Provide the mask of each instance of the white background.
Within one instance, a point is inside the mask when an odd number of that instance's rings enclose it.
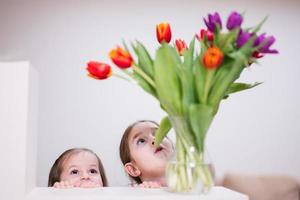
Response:
[[[206,1],[200,0],[148,1],[139,0],[129,1],[114,0],[104,1],[69,1],[65,0],[55,1],[8,1],[0,0],[0,61],[29,60],[39,73],[39,98],[37,178],[38,186],[46,186],[49,170],[55,159],[65,150],[72,147],[87,147],[92,149],[101,157],[111,186],[127,185],[128,179],[124,174],[118,153],[118,146],[123,131],[130,123],[140,119],[152,119],[158,121],[164,115],[156,101],[139,87],[113,77],[105,81],[97,81],[86,77],[85,63],[90,60],[98,60],[110,62],[107,55],[110,49],[121,43],[123,38],[127,41],[140,40],[153,52],[158,46],[155,35],[155,24],[164,21],[171,22],[174,38],[180,37],[188,41],[204,24],[202,18],[210,12],[219,11],[224,20],[234,10],[246,12],[244,25],[249,26],[255,25],[266,15],[270,16],[262,30],[274,35],[277,40],[273,47],[281,52],[277,55],[269,55],[262,59],[259,65],[254,65],[243,73],[241,80],[248,82],[260,81],[265,83],[254,89],[233,95],[227,100],[223,102],[208,134],[207,142],[208,150],[215,165],[218,177],[229,171],[256,174],[287,174],[300,179],[300,148],[298,144],[300,140],[300,112],[299,105],[300,97],[298,87],[300,70],[298,61],[300,49],[299,45],[300,25],[300,0],[275,1],[267,0],[240,1],[236,0],[220,1],[216,0]]]

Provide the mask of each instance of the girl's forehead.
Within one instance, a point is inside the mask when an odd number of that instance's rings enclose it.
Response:
[[[82,163],[80,162],[84,161],[94,163],[98,164],[97,163],[97,157],[93,154],[90,152],[86,151],[82,151],[80,152],[75,152],[65,159],[63,164]]]
[[[144,121],[146,122],[140,122],[134,125],[132,129],[132,131],[134,130],[149,129],[158,128],[158,127],[155,123],[148,121]]]
[[[83,152],[79,152],[71,156],[70,158],[77,159],[83,159],[81,158],[92,160],[97,160],[96,156],[92,153],[87,151],[81,151]]]
[[[157,129],[158,127],[155,123],[146,121],[147,122],[140,122],[133,126],[133,127],[130,133],[130,138],[131,138],[138,134],[147,133],[149,131],[154,130],[152,129]]]

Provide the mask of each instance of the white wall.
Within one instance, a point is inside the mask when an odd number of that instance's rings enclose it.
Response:
[[[39,70],[39,120],[37,180],[39,186],[46,186],[49,169],[58,155],[68,148],[79,146],[91,148],[100,155],[105,167],[111,186],[126,185],[127,179],[122,170],[118,154],[119,139],[127,125],[138,119],[153,119],[157,121],[164,115],[156,101],[136,86],[115,78],[101,82],[86,78],[85,63],[89,60],[94,59],[109,62],[107,55],[109,50],[124,39],[129,40],[141,39],[152,51],[158,46],[155,36],[155,24],[162,21],[169,21],[173,29],[173,36],[189,40],[194,33],[204,26],[202,18],[209,12],[219,11],[224,19],[233,10],[246,11],[245,25],[255,25],[268,13],[269,19],[262,29],[278,38],[273,48],[279,49],[280,54],[267,56],[261,60],[261,66],[256,65],[245,71],[241,79],[249,82],[262,81],[264,84],[252,90],[234,95],[223,103],[217,116],[209,132],[207,140],[209,152],[216,166],[218,177],[227,171],[238,171],[248,173],[280,173],[292,175],[300,180],[300,160],[298,154],[300,148],[297,144],[300,140],[300,111],[299,106],[300,96],[297,87],[300,83],[298,77],[300,70],[297,60],[300,49],[297,38],[300,34],[299,15],[300,2],[296,0],[276,1],[261,0],[245,1],[232,0],[222,1],[186,0],[184,4],[180,1],[144,1],[140,0],[130,1],[112,0],[108,1],[66,1],[6,1],[0,0],[0,61],[18,60],[23,59],[29,60]]]
[[[28,62],[0,62],[0,131],[1,135],[0,146],[0,152],[1,162],[0,169],[1,173],[0,178],[2,180],[0,192],[2,199],[23,199],[24,195],[36,187],[37,139],[37,106],[38,82],[37,72],[30,66]]]

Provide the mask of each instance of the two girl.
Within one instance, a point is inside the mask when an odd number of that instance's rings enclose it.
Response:
[[[156,188],[166,186],[165,171],[168,161],[173,157],[174,151],[174,146],[172,142],[169,138],[164,138],[159,147],[155,147],[154,143],[155,133],[159,126],[156,122],[148,120],[142,120],[131,124],[125,131],[122,137],[119,148],[121,160],[124,166],[125,171],[134,182],[132,185],[137,187]],[[106,186],[108,185],[104,169],[100,159],[95,153],[88,149],[79,148],[75,148],[66,151],[56,160],[50,171],[48,185],[49,187],[64,188],[82,187],[86,188],[90,188]]]

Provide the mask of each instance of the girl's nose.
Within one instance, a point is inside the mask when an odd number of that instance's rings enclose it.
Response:
[[[81,176],[81,180],[86,180],[90,178],[88,173],[87,172],[83,172]]]

